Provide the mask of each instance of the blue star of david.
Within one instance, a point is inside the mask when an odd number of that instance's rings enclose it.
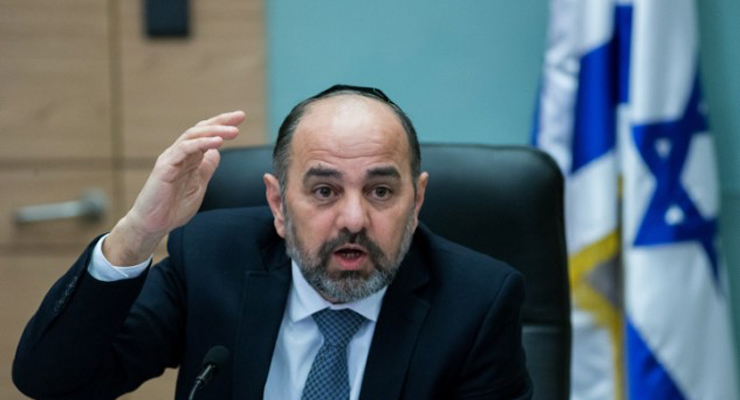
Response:
[[[645,246],[690,241],[697,241],[701,244],[709,259],[715,284],[719,290],[718,257],[714,242],[717,222],[715,217],[707,218],[700,213],[680,181],[680,177],[684,167],[692,137],[697,134],[706,134],[708,127],[706,118],[700,109],[701,93],[698,77],[694,81],[692,94],[680,120],[642,125],[633,127],[633,136],[638,150],[656,180],[657,186],[637,233],[634,246]],[[683,216],[677,221],[667,221],[667,212],[679,209]],[[659,142],[668,143],[667,154],[660,155]]]

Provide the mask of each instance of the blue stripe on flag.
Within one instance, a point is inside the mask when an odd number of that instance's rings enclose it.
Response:
[[[633,5],[622,5],[615,8],[615,31],[614,35],[618,48],[618,64],[619,62],[618,72],[619,76],[618,81],[618,100],[620,104],[629,102],[629,79],[631,56],[632,30],[633,20]]]
[[[626,328],[626,333],[627,355],[630,367],[628,370],[629,388],[629,400],[684,400],[683,396],[668,373],[654,356],[633,325],[631,321],[627,321]]]
[[[614,17],[614,33],[608,42],[584,55],[581,61],[575,114],[571,172],[575,172],[580,168],[610,151],[614,148],[616,140],[616,120],[615,107],[620,102],[626,102],[629,96],[629,69],[633,6],[616,6]]]
[[[610,41],[586,54],[581,61],[579,76],[579,85],[576,99],[571,171],[573,173],[590,162],[600,157],[615,147],[615,116],[614,109],[617,102],[616,91],[617,73],[614,62],[615,50],[615,41]]]

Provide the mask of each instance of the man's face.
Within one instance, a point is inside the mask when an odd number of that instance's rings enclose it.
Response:
[[[279,185],[273,176],[266,176],[267,194],[275,219],[276,230],[286,241],[289,255],[297,262],[309,283],[330,302],[347,302],[366,297],[389,284],[406,252],[418,222],[418,213],[422,203],[427,180],[426,172],[419,177],[415,192],[409,159],[409,147],[405,131],[392,110],[382,102],[356,95],[339,95],[321,100],[310,106],[297,126],[291,145],[291,154],[283,200],[280,196]]]

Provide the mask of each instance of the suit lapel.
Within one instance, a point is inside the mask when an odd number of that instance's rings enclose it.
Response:
[[[429,278],[424,268],[418,250],[411,250],[400,268],[396,278],[386,293],[376,327],[369,353],[359,399],[396,399],[400,397],[407,371],[416,341],[430,306],[427,301],[415,294],[415,290],[425,285]]]
[[[285,255],[284,244],[278,242],[267,248],[263,253],[267,271],[246,271],[242,305],[242,314],[234,357],[233,399],[262,399],[265,384],[286,304],[291,278],[289,260]]]

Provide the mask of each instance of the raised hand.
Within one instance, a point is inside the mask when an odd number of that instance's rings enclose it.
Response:
[[[195,214],[200,206],[208,183],[218,165],[220,158],[218,150],[225,141],[235,138],[239,132],[237,127],[244,119],[244,113],[239,111],[222,114],[200,122],[185,132],[167,149],[159,156],[149,177],[131,209],[115,226],[103,244],[103,251],[106,257],[112,264],[121,266],[132,265],[145,261],[153,252],[160,241],[172,230],[187,223]]]

